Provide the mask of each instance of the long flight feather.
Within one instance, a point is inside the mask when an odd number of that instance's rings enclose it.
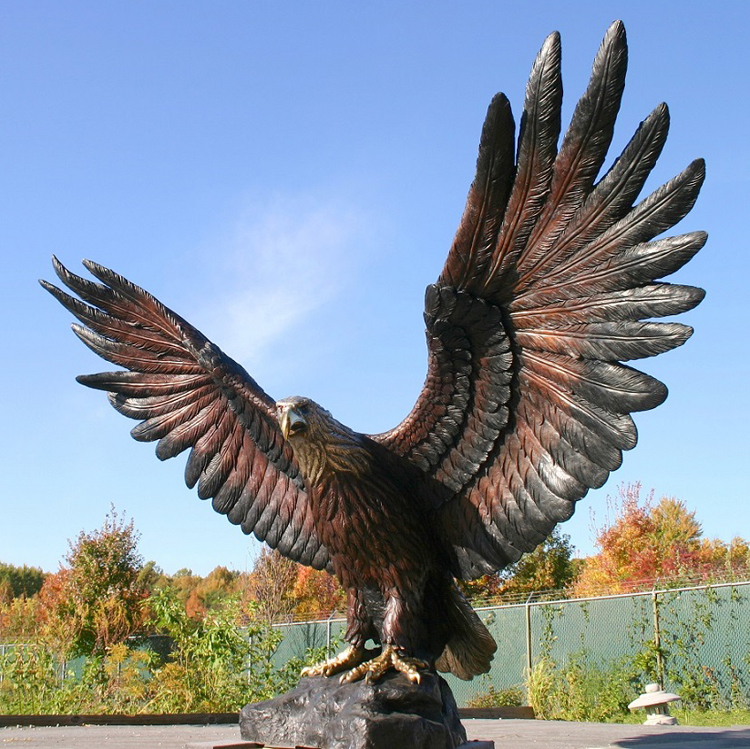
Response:
[[[705,177],[705,165],[702,159],[696,159],[684,171],[655,191],[640,203],[625,217],[615,224],[581,251],[542,278],[529,285],[533,287],[551,286],[574,279],[583,286],[586,282],[587,271],[600,265],[610,258],[632,246],[650,240],[684,218],[693,206]]]
[[[638,320],[675,315],[693,309],[705,296],[705,290],[696,287],[665,283],[655,283],[609,292],[589,293],[574,287],[557,287],[551,290],[542,298],[542,294],[536,294],[535,305],[529,309],[520,304],[513,312],[513,321],[517,330],[532,329],[545,326],[603,321]],[[532,301],[527,296],[526,303]]]
[[[514,172],[514,137],[515,127],[509,103],[504,94],[498,94],[493,99],[488,109],[480,140],[475,179],[470,189],[464,213],[440,278],[441,285],[450,285],[459,288],[472,289],[478,280],[482,278],[484,268],[489,261],[507,202]]]
[[[520,128],[516,176],[486,281],[485,291],[489,299],[501,292],[505,281],[505,272],[512,267],[517,256],[523,249],[547,197],[560,129],[560,110],[562,98],[562,85],[560,71],[560,36],[555,32],[548,37],[534,63],[526,90],[525,102]]]
[[[559,236],[547,236],[537,245],[538,259],[535,265],[527,269],[518,280],[516,287],[520,292],[534,278],[544,274],[545,269],[551,269],[573,255],[627,214],[637,197],[663,148],[669,128],[669,117],[666,105],[662,104],[655,109],[639,127],[630,142],[605,176],[585,199]]]
[[[586,91],[579,101],[555,162],[549,197],[529,239],[528,243],[518,260],[518,267],[522,276],[533,273],[587,196],[603,163],[612,138],[616,116],[619,110],[627,65],[627,43],[623,24],[618,21],[610,26],[595,58],[590,81]]]

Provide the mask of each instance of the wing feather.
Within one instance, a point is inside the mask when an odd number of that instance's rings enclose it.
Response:
[[[525,283],[541,274],[543,268],[552,268],[565,259],[575,254],[610,226],[629,212],[635,199],[640,192],[664,145],[669,127],[669,118],[667,106],[662,104],[641,124],[620,158],[618,158],[608,173],[581,202],[579,207],[557,235],[548,234],[538,243],[535,262],[522,270],[516,287],[523,288]]]
[[[295,560],[322,568],[329,564],[329,557],[315,530],[305,486],[289,445],[284,440],[276,422],[274,402],[239,365],[233,362],[199,332],[149,294],[107,268],[87,261],[83,263],[101,284],[74,275],[53,258],[54,268],[64,284],[81,298],[74,297],[48,283],[41,282],[82,324],[73,328],[82,341],[102,358],[127,369],[78,377],[81,384],[106,391],[115,410],[141,422],[130,432],[137,441],[157,441],[157,456],[163,460],[190,449],[185,471],[185,482],[203,499],[211,498],[214,509]]]
[[[492,129],[500,126],[496,111],[484,124],[477,175],[459,230],[437,285],[428,289],[425,308],[429,354],[428,376],[415,408],[398,427],[374,438],[415,462],[449,493],[437,492],[439,531],[454,551],[456,574],[470,578],[507,565],[542,541],[558,523],[567,519],[589,488],[601,486],[622,461],[622,452],[636,446],[637,434],[631,413],[657,407],[668,395],[665,385],[622,362],[660,354],[683,344],[693,331],[685,324],[651,320],[685,312],[703,300],[703,290],[659,281],[691,259],[707,240],[703,232],[656,238],[687,215],[697,197],[706,171],[701,159],[636,205],[637,197],[663,148],[669,125],[668,107],[660,104],[641,124],[617,160],[598,183],[596,178],[605,160],[623,91],[628,52],[623,25],[617,21],[607,32],[594,62],[591,79],[557,152],[561,98],[559,37],[550,35],[533,66],[526,92],[515,171],[511,167],[507,206],[491,203],[476,185],[484,183],[488,163],[503,164],[505,150],[493,159],[489,148],[506,149],[509,113],[503,115],[502,138]],[[489,228],[498,228],[494,246],[488,246]],[[509,184],[495,174],[497,184]]]
[[[572,352],[585,359],[626,361],[660,354],[684,343],[692,333],[692,328],[678,323],[663,324],[655,323],[620,322],[603,322],[568,326],[556,328],[550,327],[519,330],[516,339],[521,347],[560,354],[568,354]]]
[[[513,318],[518,330],[544,325],[560,326],[564,325],[619,321],[636,321],[649,318],[675,315],[692,309],[704,298],[705,292],[701,289],[688,286],[659,283],[580,296],[581,290],[569,287],[535,294],[536,305],[527,307],[530,303],[528,297],[514,308]],[[643,275],[643,263],[640,263],[640,275]]]
[[[546,40],[534,64],[526,90],[526,97],[520,128],[516,175],[488,272],[483,281],[483,288],[491,283],[501,289],[507,272],[514,267],[517,257],[523,250],[547,198],[552,178],[561,121],[562,83],[560,71],[561,46],[559,34],[553,33]]]
[[[514,123],[508,100],[503,94],[498,94],[491,102],[481,136],[475,179],[470,189],[465,210],[443,272],[448,285],[470,287],[476,279],[482,277],[482,268],[489,262],[499,229],[499,225],[508,200],[514,165]]]
[[[596,56],[588,88],[578,103],[554,165],[549,198],[545,203],[544,209],[535,224],[527,245],[517,261],[518,273],[534,273],[534,268],[542,261],[590,192],[593,182],[603,163],[612,138],[616,116],[619,110],[627,65],[627,49],[624,26],[616,23],[610,27]],[[518,287],[523,283],[523,274]]]

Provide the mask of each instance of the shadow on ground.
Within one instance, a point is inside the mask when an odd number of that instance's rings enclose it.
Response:
[[[638,749],[638,747],[681,747],[686,745],[690,747],[712,749],[750,749],[750,728],[746,729],[718,730],[709,733],[682,731],[678,733],[666,733],[661,736],[651,734],[647,736],[634,737],[621,739],[613,742],[612,746],[624,749]]]

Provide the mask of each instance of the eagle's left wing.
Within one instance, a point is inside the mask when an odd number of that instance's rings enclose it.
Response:
[[[643,123],[605,176],[594,182],[606,156],[622,94],[627,57],[624,27],[618,22],[610,27],[594,62],[592,76],[558,152],[562,92],[559,35],[550,35],[531,69],[516,156],[514,146],[514,123],[506,97],[499,95],[491,102],[480,143],[477,172],[459,229],[438,283],[427,290],[425,312],[429,353],[428,377],[413,411],[397,428],[373,438],[420,466],[437,484],[436,497],[451,496],[437,511],[441,533],[456,553],[456,573],[468,578],[502,568],[542,542],[558,522],[567,519],[589,488],[601,486],[637,439],[631,412],[653,408],[666,399],[665,385],[621,362],[659,354],[683,343],[693,331],[686,325],[648,321],[690,310],[704,298],[702,289],[656,282],[685,264],[706,242],[702,232],[650,241],[683,218],[693,205],[705,174],[700,160],[637,205],[633,205],[664,144],[668,128],[668,108],[661,104]]]
[[[79,299],[42,280],[41,284],[86,326],[73,325],[75,333],[95,353],[124,370],[77,377],[82,384],[108,392],[111,404],[122,414],[141,421],[130,433],[138,441],[157,441],[156,455],[163,460],[190,449],[185,472],[185,481],[190,488],[196,485],[201,499],[212,498],[212,507],[231,521],[295,561],[321,569],[331,560],[315,529],[306,487],[289,444],[283,437],[277,421],[275,403],[240,365],[233,361],[190,324],[145,291],[105,267],[84,260],[85,267],[103,283],[96,283],[73,274],[53,257],[54,267],[60,279]]]

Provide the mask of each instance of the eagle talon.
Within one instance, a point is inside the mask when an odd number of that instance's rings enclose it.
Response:
[[[365,659],[367,652],[364,648],[358,648],[354,646],[349,646],[346,650],[330,659],[314,665],[302,669],[301,676],[306,677],[323,676],[327,677],[344,670],[359,666]]]
[[[412,683],[421,684],[421,675],[420,670],[427,670],[431,667],[427,662],[404,655],[400,650],[389,644],[379,656],[359,664],[340,677],[340,684],[349,683],[364,678],[366,684],[372,684],[379,680],[388,670],[393,669],[404,674]]]

